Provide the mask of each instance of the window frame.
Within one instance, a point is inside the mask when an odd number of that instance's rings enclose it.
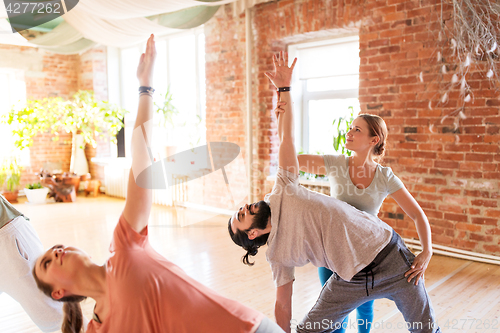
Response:
[[[292,86],[301,88],[292,90],[292,95],[295,102],[294,109],[295,118],[301,122],[295,128],[295,144],[299,151],[306,153],[310,153],[309,148],[309,101],[313,100],[334,99],[359,98],[359,89],[341,89],[312,92],[307,91],[307,82],[308,78],[302,79],[299,78],[299,68],[296,68],[292,79]],[[355,41],[359,41],[359,35],[357,32],[347,34],[332,38],[313,41],[306,41],[288,45],[289,62],[299,55],[300,50],[338,44]],[[325,76],[323,77],[314,77],[314,79],[325,78],[335,76]],[[297,65],[300,65],[300,59],[298,59]]]
[[[166,65],[166,69],[165,78],[167,87],[171,81],[171,69],[172,63],[169,52],[169,40],[185,36],[194,35],[195,39],[195,65],[195,81],[196,115],[200,116],[204,122],[206,119],[206,100],[204,105],[202,102],[200,67],[200,38],[205,33],[203,25],[198,27],[162,36],[156,36],[156,42],[166,42],[166,57],[162,59],[157,58],[155,62],[164,61]],[[114,72],[117,77],[114,81],[109,75],[108,69],[108,91],[113,91],[113,97],[110,93],[110,102],[118,104],[122,107],[126,107],[125,98],[126,92],[124,78],[123,79],[124,67],[122,53],[125,50],[136,49],[141,54],[145,48],[146,42],[131,47],[123,48],[114,48],[108,47],[108,54],[111,58],[108,56],[108,64],[114,63]],[[125,157],[131,152],[127,149],[126,141],[127,135],[122,135],[124,138],[118,138],[117,145],[110,150],[114,153],[112,157],[117,157],[117,150],[125,151]],[[123,130],[126,132],[132,129],[135,123],[135,119],[134,115],[137,110],[127,110],[131,113],[125,116]]]

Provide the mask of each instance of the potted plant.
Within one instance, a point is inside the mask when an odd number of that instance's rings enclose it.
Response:
[[[36,183],[30,184],[27,184],[24,190],[24,192],[29,202],[35,204],[45,203],[46,202],[46,198],[49,190],[48,188],[42,186],[40,182]]]
[[[347,108],[351,111],[349,114],[343,117],[340,117],[334,120],[332,124],[334,127],[337,122],[337,129],[336,133],[333,138],[333,147],[336,151],[351,157],[351,152],[345,148],[346,140],[346,136],[354,119],[354,108],[351,106]]]
[[[91,144],[94,148],[96,144],[96,136],[104,137],[108,134],[112,142],[116,142],[116,135],[123,126],[123,120],[126,110],[105,101],[99,101],[95,99],[93,92],[87,91],[78,91],[68,101],[56,96],[39,100],[28,100],[25,107],[20,109],[13,109],[7,114],[5,122],[13,128],[13,134],[15,138],[15,146],[20,149],[30,147],[33,143],[33,139],[38,133],[49,132],[54,134],[54,140],[59,140],[59,132],[72,133],[73,139],[72,161],[70,171],[79,171],[78,174],[88,174],[88,167],[78,168],[78,159],[86,164],[86,158],[83,150],[86,144]]]
[[[173,105],[173,97],[169,86],[165,94],[160,94],[160,96],[164,98],[161,104],[154,103],[156,110],[155,110],[160,116],[160,125],[167,129],[166,138],[164,147],[164,151],[165,157],[171,156],[176,153],[177,148],[174,142],[174,130],[176,123],[176,119],[180,111]]]
[[[1,177],[4,178],[4,185],[2,194],[9,202],[13,203],[17,203],[18,191],[18,187],[20,182],[21,174],[21,168],[16,158],[12,158],[4,161],[2,168],[4,176]]]

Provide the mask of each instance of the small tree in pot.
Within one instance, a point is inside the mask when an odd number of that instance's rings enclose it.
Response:
[[[87,91],[78,91],[68,101],[58,97],[52,97],[39,100],[28,100],[24,108],[11,110],[4,120],[13,128],[13,134],[15,138],[15,146],[20,149],[30,147],[33,143],[33,139],[38,133],[49,132],[54,135],[54,140],[59,140],[59,132],[73,133],[73,151],[72,162],[75,157],[75,152],[84,148],[85,144],[91,144],[94,148],[96,144],[96,137],[104,137],[108,134],[112,142],[116,142],[116,135],[123,126],[123,120],[126,110],[105,101],[99,101],[94,98],[93,92]],[[77,142],[77,135],[83,137],[81,144]]]

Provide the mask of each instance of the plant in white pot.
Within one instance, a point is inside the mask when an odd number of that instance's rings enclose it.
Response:
[[[46,198],[49,190],[48,188],[42,186],[40,182],[36,183],[30,184],[27,184],[24,190],[24,192],[29,202],[35,204],[45,203],[46,202]]]

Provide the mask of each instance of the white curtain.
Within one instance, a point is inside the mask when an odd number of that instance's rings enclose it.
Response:
[[[197,6],[217,6],[233,2],[236,0],[224,0],[212,2],[208,2],[192,0],[111,0],[104,1],[102,0],[80,0],[75,9],[79,13],[83,12],[88,14],[108,20],[117,20],[144,17],[165,13],[173,12]]]
[[[150,16],[163,13],[169,13],[197,6],[218,6],[230,3],[235,3],[235,13],[239,15],[247,9],[261,3],[273,1],[274,0],[214,0],[210,1],[196,0],[143,0],[139,1],[135,0],[109,0],[105,1],[99,0],[80,0],[76,8],[80,11],[109,20],[114,19],[125,19]]]
[[[62,45],[67,45],[76,42],[84,37],[82,33],[75,29],[70,25],[66,22],[63,22],[55,28],[49,33],[35,38],[30,41],[37,45],[42,46],[46,46],[50,47]]]
[[[76,8],[63,16],[66,22],[82,34],[86,38],[103,45],[118,47],[127,47],[135,45],[146,40],[151,33],[162,35],[180,31],[176,29],[167,28],[155,23],[144,17],[133,18],[124,20],[107,20],[85,13],[77,12]]]
[[[215,11],[207,11],[197,17],[193,18],[193,12],[183,15],[182,11],[191,8],[203,6],[218,6],[230,3],[235,3],[234,10],[237,15],[241,14],[244,10],[257,4],[267,2],[272,0],[142,0],[80,0],[77,5],[63,16],[65,22],[60,25],[46,35],[36,38],[28,43],[21,35],[12,33],[7,21],[1,19],[8,17],[4,7],[0,3],[0,44],[6,44],[38,46],[53,52],[68,54],[81,53],[92,47],[97,43],[110,46],[120,47],[128,47],[145,41],[152,32],[160,36],[177,32],[180,30],[166,27],[169,26],[189,28],[196,24],[202,24],[210,17],[208,12],[215,13]],[[168,13],[179,13],[175,18],[171,15],[167,19],[175,24],[169,25],[166,19],[151,20],[145,17]],[[183,24],[179,21],[184,18],[190,21]]]

